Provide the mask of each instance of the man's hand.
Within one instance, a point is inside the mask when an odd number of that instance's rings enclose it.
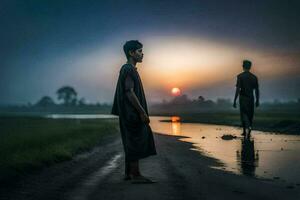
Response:
[[[236,102],[234,100],[233,107],[236,108],[237,107]]]
[[[260,104],[258,100],[257,100],[255,104],[257,108],[258,107],[259,107]]]
[[[150,122],[149,116],[144,112],[140,114],[141,119],[144,123],[149,124]]]

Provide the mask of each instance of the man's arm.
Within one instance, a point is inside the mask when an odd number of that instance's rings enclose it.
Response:
[[[256,107],[258,107],[260,103],[259,102],[260,95],[258,83],[258,80],[256,79],[255,95],[256,99]]]
[[[235,95],[233,105],[234,108],[236,108],[236,101],[239,95],[240,89],[239,87],[236,87]]]
[[[239,95],[240,91],[240,81],[239,77],[237,77],[236,88],[235,94],[234,98],[233,107],[236,108],[236,101]]]
[[[142,121],[146,123],[148,123],[150,122],[149,118],[147,114],[141,105],[135,93],[134,92],[134,83],[132,79],[128,76],[127,77],[125,81],[126,96],[133,106],[138,112],[140,116]]]

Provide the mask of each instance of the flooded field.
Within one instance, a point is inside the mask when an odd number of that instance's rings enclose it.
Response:
[[[225,165],[219,169],[230,171],[239,174],[263,178],[274,179],[299,184],[300,182],[300,164],[298,161],[300,157],[300,136],[283,134],[274,134],[266,132],[252,131],[251,138],[248,140],[241,136],[241,130],[236,127],[227,126],[189,123],[181,123],[179,117],[172,117],[170,122],[162,122],[159,120],[170,120],[170,117],[151,117],[151,126],[153,131],[164,134],[185,136],[189,138],[182,139],[183,141],[192,142],[195,146],[194,150],[199,151],[207,155],[215,158],[221,161]],[[221,137],[225,135],[230,135],[230,137]]]

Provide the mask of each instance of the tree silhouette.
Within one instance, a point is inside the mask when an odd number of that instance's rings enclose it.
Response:
[[[198,99],[199,102],[204,102],[205,100],[206,99],[202,96],[199,96]]]
[[[45,96],[41,98],[36,104],[36,106],[47,107],[47,106],[51,106],[55,105],[55,103],[52,98],[48,96]]]
[[[63,104],[67,106],[72,105],[76,105],[77,101],[77,93],[73,87],[68,86],[64,86],[60,88],[59,88],[56,93],[58,96],[58,100],[63,100],[64,103]]]
[[[170,103],[173,104],[186,104],[191,103],[191,101],[186,94],[182,94],[184,95],[174,97],[171,101]]]
[[[78,102],[78,105],[81,106],[85,106],[86,105],[86,101],[85,98],[82,97]]]

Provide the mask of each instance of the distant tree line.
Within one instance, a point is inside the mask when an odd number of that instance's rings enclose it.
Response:
[[[110,113],[111,108],[111,104],[102,103],[96,102],[98,103],[87,103],[84,97],[78,99],[78,94],[74,88],[70,86],[63,86],[56,91],[57,99],[57,104],[54,99],[49,96],[44,96],[40,98],[37,102],[33,104],[29,103],[26,105],[18,105],[0,106],[0,113],[18,113],[39,114],[37,115],[44,114],[50,114],[54,113],[55,114],[63,113],[70,114],[68,113],[87,114],[106,114]]]
[[[56,92],[57,100],[57,104],[54,99],[49,96],[44,96],[38,100],[35,104],[28,103],[27,105],[0,106],[0,112],[20,112],[65,113],[110,113],[112,104],[91,103],[87,103],[84,97],[79,98],[76,90],[70,86],[61,86]],[[173,113],[189,113],[206,111],[210,112],[221,111],[230,111],[237,112],[239,109],[233,109],[231,99],[221,98],[214,100],[207,99],[201,95],[194,99],[190,98],[185,94],[177,96],[168,101],[163,99],[161,103],[149,104],[149,110],[152,114]],[[300,98],[293,101],[281,101],[277,99],[270,102],[262,102],[258,110],[275,110],[293,112],[300,112]]]
[[[194,106],[212,107],[216,106],[220,107],[230,107],[232,106],[232,102],[231,99],[219,98],[215,101],[208,99],[206,99],[202,96],[197,96],[199,97],[195,99],[191,99],[185,94],[183,94],[183,95],[175,97],[169,101],[163,100],[163,102],[155,105],[168,106],[178,106],[182,105],[187,106],[187,105],[191,106],[195,105]]]
[[[79,99],[78,98],[78,94],[74,88],[70,86],[63,86],[56,91],[57,99],[57,100],[62,103],[56,104],[55,101],[49,96],[44,96],[39,100],[37,102],[34,106],[40,107],[44,107],[59,106],[57,105],[68,107],[80,106],[84,106],[93,105],[91,104],[87,104],[85,98],[83,97]],[[94,104],[98,106],[102,105],[100,103],[99,103]]]
[[[232,100],[224,98],[219,98],[215,100],[206,99],[201,95],[194,99],[189,98],[187,95],[183,94],[183,95],[175,97],[168,101],[164,100],[160,103],[153,104],[150,109],[152,113],[166,113],[170,112],[179,113],[189,113],[205,111],[232,111],[236,113],[237,109],[233,109],[232,104]],[[278,100],[274,100],[273,102],[265,102],[261,103],[260,110],[267,109],[277,109],[291,110],[295,111],[296,110],[300,110],[300,97],[296,100],[287,102],[282,102]]]

